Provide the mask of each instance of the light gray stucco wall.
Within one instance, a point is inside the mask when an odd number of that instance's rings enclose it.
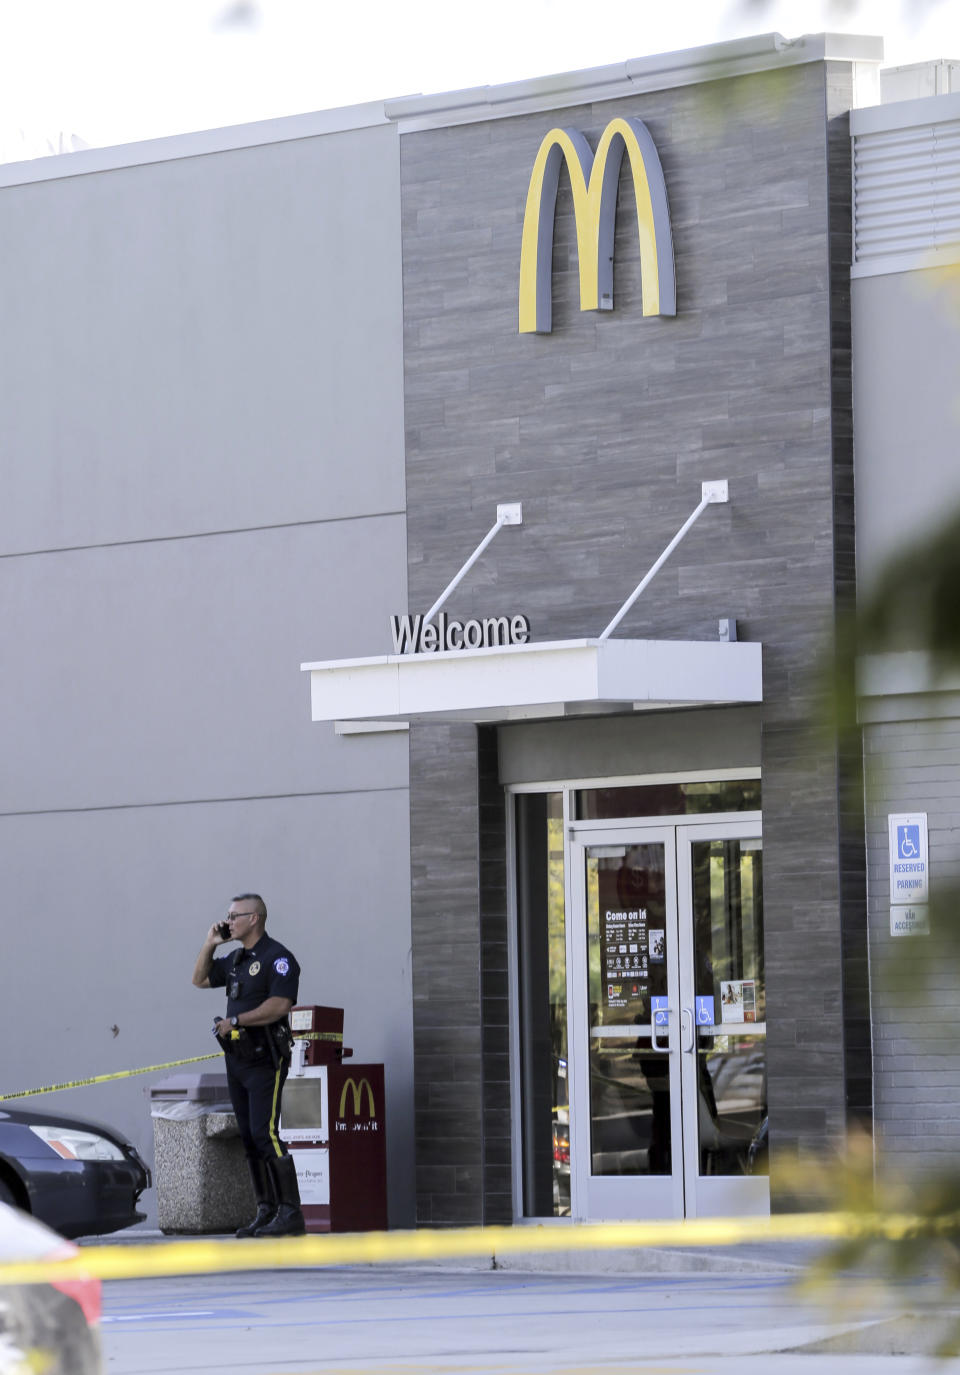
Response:
[[[857,517],[857,566],[861,587],[865,589],[897,546],[939,523],[948,510],[960,503],[960,294],[956,268],[939,268],[858,278],[852,283],[853,367]]]
[[[4,379],[3,439],[9,465],[0,529],[3,552],[145,539],[401,510],[403,503],[402,431],[397,429],[402,397],[396,129],[386,125],[3,189],[0,371]]]
[[[391,1222],[413,1221],[413,1077],[406,737],[340,737],[310,721],[309,684],[300,662],[383,651],[389,613],[406,602],[398,137],[394,126],[371,126],[135,165],[76,175],[87,163],[64,160],[62,177],[0,188],[0,464],[5,498],[0,509],[0,692],[5,728],[0,815],[8,979],[0,1019],[7,1053],[0,1085],[8,1091],[205,1053],[220,995],[193,990],[189,977],[204,934],[235,892],[255,888],[267,898],[272,934],[292,946],[303,968],[300,999],[346,1007],[345,1039],[359,1059],[387,1063]],[[147,1077],[33,1100],[111,1122],[152,1156]]]
[[[931,883],[935,891],[960,878],[960,697],[918,681],[915,692],[877,689],[861,706],[866,767],[868,893],[876,1139],[885,1159],[895,1166],[924,1169],[955,1162],[959,1146],[960,1027],[953,976],[947,966],[927,984],[917,978],[917,966],[936,952],[937,935],[909,940],[890,937],[888,814],[921,811],[928,815]],[[960,304],[955,267],[864,276],[853,282],[852,308],[858,575],[863,595],[892,554],[936,527],[960,502]]]

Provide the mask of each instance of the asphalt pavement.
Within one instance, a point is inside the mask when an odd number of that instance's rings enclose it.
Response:
[[[928,1309],[929,1292],[922,1283],[853,1302],[851,1289],[813,1296],[800,1291],[795,1274],[742,1269],[738,1273],[696,1272],[549,1273],[483,1268],[422,1268],[390,1266],[317,1269],[110,1282],[104,1286],[103,1344],[106,1370],[121,1375],[355,1375],[402,1371],[405,1375],[628,1375],[800,1375],[930,1375],[934,1370],[960,1372],[960,1361],[933,1363],[928,1355],[946,1315]]]

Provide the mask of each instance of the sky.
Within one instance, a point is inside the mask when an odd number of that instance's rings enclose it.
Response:
[[[452,90],[595,66],[751,34],[778,31],[788,38],[826,30],[884,36],[886,66],[960,55],[960,4],[955,0],[651,0],[490,0],[470,6],[459,0],[107,0],[0,0],[0,161],[70,146],[72,135],[91,147],[115,144],[409,94]]]

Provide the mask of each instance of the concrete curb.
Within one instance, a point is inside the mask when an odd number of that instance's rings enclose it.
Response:
[[[389,1268],[459,1271],[497,1270],[543,1274],[595,1274],[682,1275],[709,1274],[799,1277],[825,1249],[825,1243],[772,1243],[729,1247],[598,1249],[499,1255],[495,1253],[480,1256],[389,1263]],[[167,1235],[157,1229],[134,1228],[100,1238],[83,1238],[77,1243],[82,1246],[166,1243],[232,1239],[232,1233],[195,1235],[187,1234]]]
[[[518,1272],[576,1274],[693,1275],[700,1274],[778,1276],[801,1276],[809,1262],[796,1256],[760,1257],[738,1253],[739,1248],[643,1248],[623,1251],[583,1250],[560,1253],[531,1253],[520,1255],[493,1256],[494,1268]]]

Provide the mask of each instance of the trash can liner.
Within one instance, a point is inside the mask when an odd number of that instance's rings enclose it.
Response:
[[[203,1117],[218,1113],[232,1113],[233,1109],[229,1100],[225,1098],[222,1102],[169,1101],[161,1100],[151,1102],[150,1117],[176,1121],[185,1121]]]

